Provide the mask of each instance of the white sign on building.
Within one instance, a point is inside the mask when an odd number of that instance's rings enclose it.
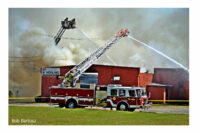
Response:
[[[60,75],[60,68],[42,68],[42,76],[56,76]]]

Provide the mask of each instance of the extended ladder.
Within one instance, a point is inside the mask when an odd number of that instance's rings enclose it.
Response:
[[[76,82],[81,75],[83,73],[93,64],[114,44],[123,37],[124,37],[128,36],[129,32],[128,29],[124,29],[126,30],[120,30],[111,40],[107,42],[104,46],[100,47],[88,57],[78,64],[65,74],[64,79],[61,85],[61,86],[65,86],[67,82],[67,79],[66,78],[70,75],[68,74],[73,73],[73,86],[75,86]]]

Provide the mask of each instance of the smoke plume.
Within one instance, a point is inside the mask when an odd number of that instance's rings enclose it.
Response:
[[[58,66],[71,65],[79,63],[82,59],[89,55],[86,49],[81,49],[80,44],[76,44],[70,43],[65,47],[55,46],[54,40],[52,37],[48,37],[46,32],[41,28],[29,25],[28,22],[24,22],[18,21],[23,24],[26,23],[28,24],[26,28],[22,26],[22,29],[14,29],[17,30],[14,35],[11,30],[10,32],[11,36],[9,42],[9,89],[13,93],[13,96],[34,96],[40,94],[41,79],[40,68],[50,66]]]

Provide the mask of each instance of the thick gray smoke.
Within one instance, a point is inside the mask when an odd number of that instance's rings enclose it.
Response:
[[[102,45],[121,28],[128,28],[133,36],[140,40],[161,51],[170,57],[187,67],[189,67],[189,9],[124,9],[120,9],[9,9],[9,56],[20,57],[35,57],[22,59],[9,58],[9,89],[15,88],[22,88],[25,90],[23,95],[38,95],[40,92],[41,80],[39,69],[45,66],[52,66],[76,64],[96,49],[78,30],[67,30],[64,35],[64,37],[69,37],[81,39],[82,40],[76,40],[62,39],[57,47],[54,44],[53,38],[45,36],[43,35],[55,35],[60,27],[60,21],[67,17],[76,19],[78,27],[89,35],[97,44]],[[166,59],[133,41],[128,38],[124,38],[115,45],[106,53],[119,65],[125,66],[140,67],[145,68],[152,72],[154,67],[178,67]],[[106,58],[104,57],[96,63],[103,64],[113,64]],[[22,62],[22,60],[27,60],[30,62]]]
[[[47,66],[55,66],[72,65],[78,63],[89,54],[86,50],[88,49],[81,49],[80,44],[76,44],[70,43],[65,47],[60,47],[56,46],[52,37],[48,37],[46,32],[41,28],[29,25],[29,21],[22,20],[18,22],[14,21],[18,28],[14,28],[14,30],[10,30],[9,49],[9,90],[13,92],[13,96],[32,96],[39,95],[41,86],[41,79],[40,68]],[[21,25],[26,23],[26,26]]]

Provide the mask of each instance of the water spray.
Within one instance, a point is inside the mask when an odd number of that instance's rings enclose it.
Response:
[[[137,42],[150,49],[157,53],[166,58],[177,65],[182,68],[186,71],[189,72],[188,68],[187,68],[175,60],[171,58],[163,53],[148,45],[146,43],[142,42],[139,40],[129,35],[128,36],[129,38]]]

